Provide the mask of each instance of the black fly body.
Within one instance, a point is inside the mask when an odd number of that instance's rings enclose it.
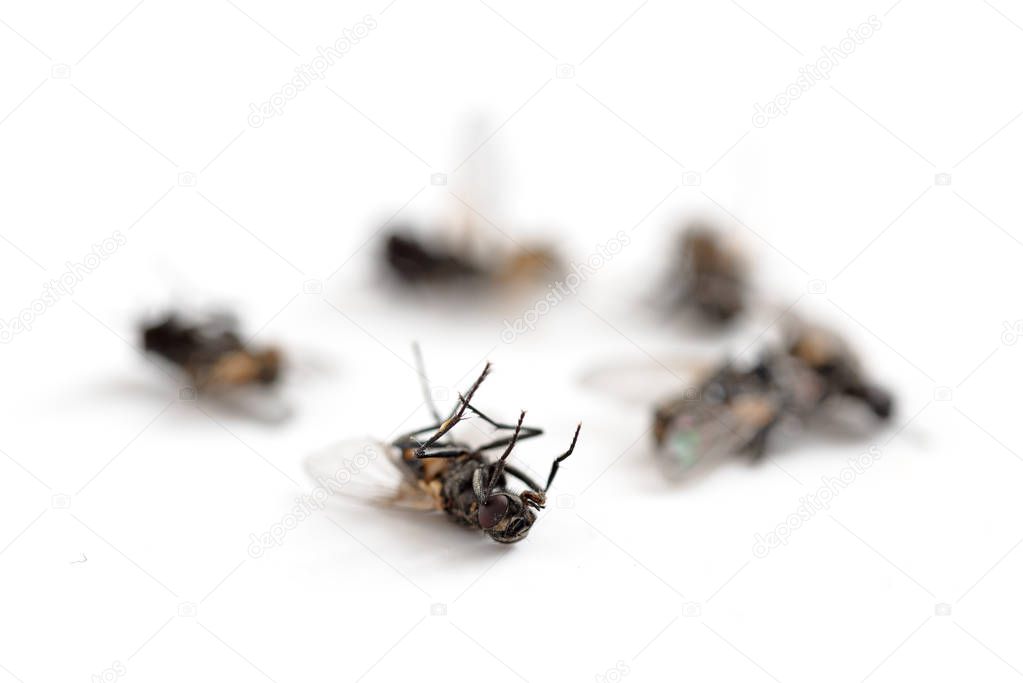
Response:
[[[395,231],[387,237],[385,245],[385,259],[392,272],[402,281],[411,284],[435,282],[455,282],[475,279],[483,276],[484,272],[479,266],[446,248],[425,244],[417,237],[406,231]]]
[[[360,488],[376,487],[362,497],[382,505],[421,511],[441,511],[458,524],[482,531],[493,540],[507,545],[526,538],[537,518],[536,512],[545,506],[547,495],[561,464],[575,449],[581,427],[577,426],[568,449],[554,460],[546,481],[542,486],[528,474],[507,460],[519,442],[542,435],[541,429],[524,425],[525,411],[521,411],[515,424],[497,422],[475,407],[471,402],[492,368],[488,362],[483,371],[446,417],[442,418],[428,398],[435,423],[403,434],[387,445],[347,442],[338,450],[311,457],[307,464],[311,473],[320,480],[337,471],[359,469],[351,466],[356,448],[365,453],[370,448],[387,453],[380,466],[386,470],[362,471],[353,476],[351,488],[340,492],[360,497]],[[472,415],[496,429],[495,438],[479,446],[472,446],[455,438],[451,431]]]
[[[142,340],[144,349],[168,361],[182,370],[197,390],[215,390],[252,384],[263,385],[275,384],[280,376],[282,360],[280,350],[273,348],[251,349],[241,338],[232,319],[222,316],[198,322],[190,322],[171,312],[156,322],[142,326]]]
[[[436,236],[426,240],[407,228],[395,228],[385,239],[383,256],[388,270],[402,285],[423,286],[473,284],[496,286],[542,280],[558,269],[559,259],[551,249],[542,245],[511,249],[485,248],[483,254],[475,252],[468,237],[457,242],[451,242]]]

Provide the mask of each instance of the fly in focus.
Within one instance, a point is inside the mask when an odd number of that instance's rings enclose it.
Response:
[[[442,419],[426,393],[436,423],[400,436],[388,445],[347,442],[309,458],[306,463],[310,474],[322,484],[331,480],[339,472],[354,473],[339,488],[341,494],[355,496],[381,505],[426,512],[441,511],[458,524],[482,531],[494,541],[508,545],[526,538],[537,518],[536,512],[546,505],[546,496],[562,462],[574,452],[581,426],[577,426],[569,448],[554,460],[545,484],[541,487],[532,477],[507,461],[518,442],[543,434],[541,429],[522,425],[526,411],[521,412],[516,424],[496,422],[470,403],[491,369],[489,362],[480,375],[446,418]],[[494,439],[475,448],[453,437],[451,431],[471,414],[497,430]],[[383,461],[354,466],[368,452],[381,455]]]

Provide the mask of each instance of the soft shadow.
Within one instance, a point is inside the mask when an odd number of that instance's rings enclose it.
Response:
[[[461,526],[455,523],[443,512],[426,512],[398,510],[335,500],[328,504],[326,513],[344,526],[352,528],[353,533],[363,532],[368,536],[376,534],[401,535],[403,549],[411,555],[431,556],[437,554],[439,546],[447,553],[453,553],[464,559],[492,559],[510,550],[512,546],[495,542],[480,531]]]
[[[201,409],[212,417],[229,421],[238,420],[254,421],[269,425],[278,425],[286,422],[294,416],[294,411],[286,400],[280,387],[271,388],[253,387],[213,394],[195,394],[189,387],[173,385],[170,381],[162,382],[123,377],[110,379],[81,388],[80,395],[70,400],[74,402],[94,401],[98,398],[120,400],[133,403],[145,403],[158,410],[174,399]]]

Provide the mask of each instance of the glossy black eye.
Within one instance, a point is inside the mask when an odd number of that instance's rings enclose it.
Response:
[[[499,494],[488,499],[486,502],[479,506],[478,515],[480,526],[484,529],[489,529],[494,527],[504,519],[509,507],[509,501],[507,496]]]

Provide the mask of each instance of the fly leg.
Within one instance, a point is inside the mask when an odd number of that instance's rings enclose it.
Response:
[[[574,451],[581,428],[581,423],[578,424],[568,450],[553,461],[546,485],[543,490],[544,494],[549,489],[558,471],[561,462],[568,458]]]
[[[543,489],[537,489],[534,484],[530,489],[525,490],[520,493],[520,497],[524,505],[532,507],[538,510],[543,508],[546,503],[546,495],[559,469],[560,463],[565,460],[574,452],[581,428],[581,422],[575,431],[572,441],[568,449],[563,454],[556,458],[552,464],[546,485]]]
[[[467,449],[463,448],[456,448],[452,449],[429,452],[416,452],[415,457],[417,460],[436,458],[454,458],[464,455],[468,453]]]
[[[496,429],[503,430],[519,430],[519,434],[515,439],[522,440],[540,435],[544,432],[542,429],[517,425],[498,423],[484,414],[473,406],[469,404],[468,409]],[[513,437],[504,437],[481,445],[476,450],[481,452],[495,448],[505,446],[511,441]]]
[[[417,342],[413,344],[413,351],[416,367],[417,374],[419,375],[421,388],[424,400],[436,422],[439,424],[443,422],[430,391],[429,382],[425,370],[425,366],[419,345]]]
[[[844,394],[858,400],[862,401],[879,419],[886,420],[893,414],[893,400],[890,394],[885,390],[875,386],[864,384],[858,384],[845,389]]]
[[[510,455],[516,444],[518,438],[522,429],[522,424],[526,413],[524,410],[520,412],[520,417],[512,435],[507,441],[507,445],[506,449],[494,466],[487,484],[484,497],[480,499],[481,503],[489,498],[496,485],[503,475],[506,461]]]
[[[408,432],[394,440],[392,444],[403,451],[409,449],[419,449],[423,444],[417,437],[417,435],[436,432],[443,425],[443,421],[439,423]],[[452,447],[458,445],[453,442],[444,441],[433,444],[437,446]]]
[[[751,439],[743,446],[741,450],[749,452],[754,462],[760,461],[766,454],[767,441],[770,434],[781,421],[780,413],[757,430]]]
[[[487,363],[483,371],[465,395],[459,395],[459,404],[448,419],[444,420],[432,437],[431,437],[417,448],[417,457],[420,457],[428,448],[436,443],[456,425],[463,419],[464,413],[469,406],[469,402],[479,387],[489,374],[491,367],[490,363]]]
[[[512,465],[505,465],[505,473],[514,477],[524,483],[528,489],[536,491],[539,490],[538,484],[527,474],[520,469]]]

